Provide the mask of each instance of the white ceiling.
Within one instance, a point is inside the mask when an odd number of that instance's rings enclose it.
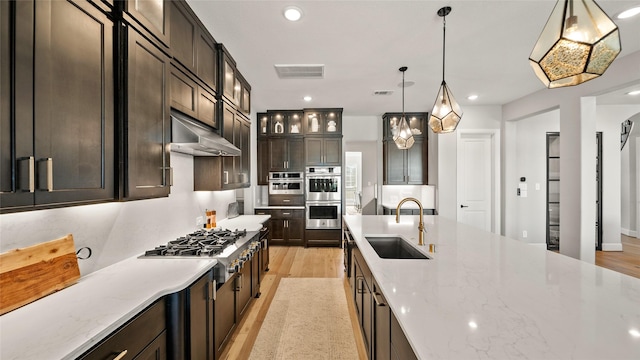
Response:
[[[380,115],[386,112],[401,111],[402,104],[401,91],[402,74],[397,68],[407,65],[406,80],[416,84],[405,89],[405,111],[430,111],[442,79],[442,19],[436,13],[442,6],[452,6],[452,12],[446,19],[446,81],[460,105],[489,105],[504,104],[544,88],[533,72],[528,62],[530,53],[555,4],[555,0],[526,0],[372,1],[299,1],[188,0],[189,4],[217,41],[223,43],[236,61],[239,69],[252,86],[252,107],[258,112],[270,109],[295,109],[315,107],[343,107],[345,116]],[[325,64],[324,79],[278,79],[274,64]],[[620,29],[622,44],[621,57],[640,50],[640,16],[631,19],[615,20]],[[640,4],[640,0],[601,0],[597,2],[612,18],[623,10]],[[290,23],[282,15],[283,8],[294,4],[304,11],[303,19]],[[640,104],[640,99],[622,94],[601,100],[608,103],[632,102]],[[373,96],[375,90],[395,90],[390,96]],[[472,93],[480,97],[475,102],[467,99]],[[306,95],[314,97],[310,103],[301,99]]]

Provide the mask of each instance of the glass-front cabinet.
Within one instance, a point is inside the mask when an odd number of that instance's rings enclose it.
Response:
[[[404,113],[412,133],[415,136],[425,136],[425,126],[427,119],[426,113]],[[383,116],[384,121],[383,132],[384,138],[391,138],[395,135],[401,120],[402,113],[385,113]]]
[[[302,135],[302,122],[303,112],[299,111],[290,111],[275,111],[270,113],[270,120],[269,135]]]
[[[306,135],[342,135],[341,123],[342,123],[341,119],[342,109],[324,109],[322,110],[305,110],[304,115],[304,131]]]

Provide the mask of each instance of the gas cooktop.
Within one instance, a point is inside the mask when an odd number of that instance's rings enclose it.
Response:
[[[247,235],[246,229],[233,231],[226,229],[199,229],[187,235],[168,242],[167,244],[158,246],[151,250],[146,251],[143,257],[212,257],[220,255],[228,246],[235,244],[237,240],[242,238]]]

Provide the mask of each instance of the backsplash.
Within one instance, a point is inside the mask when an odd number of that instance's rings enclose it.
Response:
[[[413,197],[419,199],[425,209],[435,209],[435,186],[431,185],[382,185],[382,204],[387,206],[396,207],[400,200],[406,197]],[[402,207],[410,208],[418,206],[413,203],[407,203]]]
[[[83,276],[127,258],[139,255],[148,249],[182,235],[196,227],[196,217],[206,214],[204,209],[217,210],[217,221],[226,218],[227,206],[236,199],[235,190],[211,192],[193,191],[193,157],[171,151],[171,165],[174,171],[174,183],[169,197],[154,199],[80,206],[0,215],[0,252],[32,245],[61,237],[69,233],[73,234],[76,249],[86,246],[92,248],[93,254],[88,260],[79,260],[80,271]]]

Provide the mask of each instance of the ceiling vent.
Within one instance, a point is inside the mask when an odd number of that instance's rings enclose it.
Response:
[[[392,90],[376,90],[378,91],[374,91],[373,95],[380,96],[387,96],[393,94],[394,91]]]
[[[282,79],[322,79],[324,76],[324,64],[276,64],[274,66],[278,75]]]

